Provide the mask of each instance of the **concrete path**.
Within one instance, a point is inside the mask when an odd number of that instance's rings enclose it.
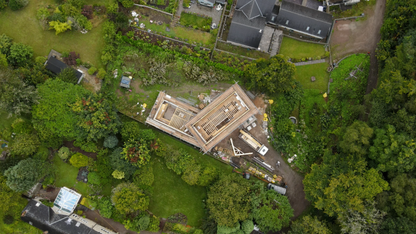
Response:
[[[303,62],[294,63],[296,67],[297,66],[307,65],[314,64],[325,63],[326,61],[325,59],[321,59],[319,60],[315,60],[311,61]]]

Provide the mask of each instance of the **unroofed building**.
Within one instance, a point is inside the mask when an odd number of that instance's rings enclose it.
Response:
[[[258,109],[238,84],[235,84],[219,96],[202,110],[199,109],[177,100],[163,92],[160,92],[148,118],[145,122],[190,144],[200,148],[205,152],[209,151],[216,145],[240,126],[244,124],[248,119],[258,113]]]

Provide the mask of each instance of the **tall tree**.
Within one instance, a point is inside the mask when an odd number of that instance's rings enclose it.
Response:
[[[395,128],[391,125],[387,125],[385,129],[376,129],[375,136],[376,134],[373,144],[370,148],[370,152],[369,157],[377,163],[377,168],[384,172],[400,172],[398,173],[408,172],[414,170],[416,166],[416,144],[414,140],[410,137],[404,134],[397,133]]]
[[[365,156],[369,147],[371,138],[373,134],[373,129],[368,126],[365,122],[360,121],[356,121],[348,127],[343,137],[343,140],[339,144],[343,151],[348,154],[357,154],[361,156]]]
[[[16,115],[20,115],[24,113],[30,113],[32,108],[32,104],[37,104],[39,99],[38,94],[35,88],[31,86],[26,85],[23,81],[18,78],[14,72],[10,69],[0,67],[0,108],[7,111],[9,114],[9,116]]]
[[[296,220],[296,221],[291,224],[291,230],[287,233],[290,234],[318,234],[316,233],[323,234],[330,234],[332,233],[328,228],[325,222],[321,222],[316,216],[312,217],[308,215]]]
[[[378,171],[374,169],[366,169],[367,163],[362,157],[338,154],[333,155],[327,151],[323,158],[324,160],[321,165],[313,164],[311,169],[311,173],[307,175],[303,181],[306,197],[316,208],[322,210],[330,216],[335,216],[349,210],[353,211],[364,212],[365,207],[364,204],[365,201],[371,201],[375,196],[388,188],[388,183],[384,181]]]
[[[251,201],[252,211],[251,215],[255,221],[258,225],[261,231],[266,232],[270,231],[275,232],[280,230],[284,227],[289,225],[290,220],[293,216],[293,210],[290,205],[288,198],[277,193],[273,190],[266,190],[264,184],[260,182],[258,182],[252,192],[251,197]]]
[[[75,103],[79,98],[89,93],[89,92],[82,87],[67,83],[57,79],[48,79],[45,83],[39,86],[38,90],[40,98],[39,104],[35,105],[32,113],[34,126],[36,130],[45,133],[41,135],[41,139],[48,139],[52,137],[57,137],[69,139],[75,139],[78,135],[75,127],[79,120],[76,113],[71,110],[71,105]]]
[[[19,162],[18,164],[6,170],[4,174],[7,179],[7,184],[13,191],[20,192],[26,191],[33,187],[41,178],[48,174],[48,167],[45,162],[29,158]]]
[[[125,143],[122,154],[125,159],[133,165],[137,167],[139,167],[148,163],[149,163],[151,157],[150,155],[150,151],[148,148],[146,143],[142,140],[139,141],[135,140],[130,140],[126,142]]]
[[[210,191],[208,193],[207,206],[210,212],[210,216],[216,221],[218,225],[224,226],[233,227],[237,222],[242,221],[247,219],[250,210],[249,195],[249,187],[248,182],[242,179],[241,177],[233,174],[222,177],[219,181],[218,181],[210,187]]]
[[[295,81],[293,77],[295,73],[296,69],[295,65],[289,62],[285,59],[283,55],[276,55],[269,59],[260,59],[253,62],[247,65],[244,70],[244,75],[243,79],[247,86],[247,88],[267,93],[269,95],[280,92],[288,92],[295,88],[297,83]]]
[[[365,208],[363,212],[353,211],[349,210],[345,213],[343,213],[337,218],[340,223],[341,229],[341,233],[346,234],[371,234],[369,233],[377,234],[379,233],[379,229],[382,223],[384,217],[386,213],[377,209],[374,202],[369,202],[365,204]]]
[[[73,111],[77,113],[79,121],[78,121],[77,125],[80,131],[79,130],[78,138],[83,139],[87,139],[87,141],[96,141],[109,135],[118,133],[118,130],[121,124],[114,105],[101,95],[99,94],[97,95],[93,95],[86,97],[78,97],[76,102],[71,106]]]
[[[24,66],[29,63],[32,58],[33,54],[33,49],[29,46],[24,44],[18,43],[13,43],[11,47],[10,48],[10,55],[8,56],[8,60],[11,65],[20,67]]]
[[[122,156],[123,149],[121,148],[117,148],[111,153],[110,158],[110,165],[112,166],[113,170],[124,172],[124,175],[126,179],[129,179],[132,174],[133,176],[133,174],[137,168],[127,161],[125,160],[123,154]]]

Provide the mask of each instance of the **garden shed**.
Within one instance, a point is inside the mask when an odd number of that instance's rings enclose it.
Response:
[[[63,70],[69,66],[63,62],[57,59],[56,57],[52,56],[46,61],[45,65],[46,69],[57,75]],[[77,81],[78,85],[84,76],[83,72],[77,69],[75,69],[71,68],[75,71],[76,78],[77,76],[78,82]]]
[[[120,81],[120,86],[126,88],[130,88],[131,78],[131,77],[122,76],[121,83]]]

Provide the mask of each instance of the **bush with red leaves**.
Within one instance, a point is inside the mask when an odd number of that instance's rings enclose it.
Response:
[[[70,52],[68,57],[64,58],[63,58],[65,63],[68,65],[72,66],[73,64],[74,66],[77,65],[76,59],[79,59],[80,57],[80,55],[75,53],[76,52]]]
[[[93,17],[93,7],[89,5],[85,5],[82,10],[81,14],[88,18],[88,19],[92,19]]]

